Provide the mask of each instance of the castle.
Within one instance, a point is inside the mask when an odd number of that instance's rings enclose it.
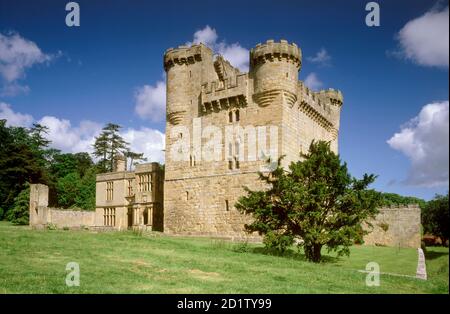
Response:
[[[132,227],[146,228],[171,234],[250,239],[244,230],[244,225],[250,218],[239,213],[233,206],[245,192],[243,186],[254,190],[265,188],[258,178],[258,172],[271,171],[267,159],[276,160],[283,155],[282,166],[286,168],[293,161],[299,160],[301,151],[306,153],[312,140],[329,140],[333,151],[338,152],[338,137],[343,96],[340,91],[331,89],[315,92],[297,78],[302,65],[302,54],[298,45],[282,40],[278,42],[270,40],[263,44],[259,44],[250,51],[249,73],[242,73],[221,56],[215,56],[212,50],[203,44],[168,49],[164,55],[164,67],[167,79],[165,170],[155,163],[138,165],[134,171],[126,171],[126,162],[118,158],[115,163],[115,172],[97,175],[96,211],[91,213],[50,209],[46,208],[48,189],[40,185],[33,185],[31,189],[30,206],[30,225],[40,226],[52,223],[62,226],[76,227],[82,225],[91,227],[121,230]],[[410,207],[380,209],[380,221],[376,220],[375,229],[367,239],[370,244],[396,245],[420,247],[420,208]],[[387,222],[395,226],[385,229]]]
[[[283,166],[300,158],[300,152],[306,152],[312,140],[330,140],[332,149],[337,153],[339,123],[343,97],[339,91],[332,90],[312,91],[297,78],[302,64],[302,55],[299,47],[284,40],[277,42],[270,40],[263,44],[258,44],[250,53],[250,68],[248,73],[242,73],[219,55],[215,58],[212,50],[203,44],[168,49],[164,56],[164,66],[167,76],[167,101],[164,212],[165,218],[164,231],[168,233],[241,237],[246,219],[233,206],[244,192],[243,185],[253,189],[262,188],[257,174],[267,166],[267,155],[275,159],[285,154]],[[211,139],[210,129],[215,129],[215,134],[226,135],[215,142],[214,158],[205,158],[208,143]]]

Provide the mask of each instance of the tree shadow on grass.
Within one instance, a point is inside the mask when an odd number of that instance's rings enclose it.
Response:
[[[307,260],[304,253],[297,251],[299,250],[289,249],[282,253],[277,250],[265,248],[266,247],[256,247],[254,248],[248,248],[247,252],[255,254],[260,254],[264,255],[275,256],[300,261],[304,261],[306,262]],[[334,263],[338,262],[339,258],[327,255],[322,255],[322,259],[320,263]]]
[[[427,250],[425,253],[425,256],[427,260],[432,260],[438,258],[442,256],[448,256],[449,254],[449,252],[441,252],[431,251]]]

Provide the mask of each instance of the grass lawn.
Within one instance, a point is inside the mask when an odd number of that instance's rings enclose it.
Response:
[[[245,246],[223,241],[208,239],[170,237],[157,234],[139,235],[132,232],[97,233],[89,231],[32,230],[28,227],[14,226],[6,222],[0,222],[0,293],[448,293],[449,255],[448,248],[428,248],[427,255],[428,281],[399,276],[381,275],[380,287],[366,287],[365,282],[366,274],[357,271],[365,269],[367,263],[373,261],[379,263],[381,272],[415,276],[417,253],[415,249],[403,249],[383,247],[356,246],[352,248],[350,258],[344,257],[338,259],[328,254],[325,263],[315,264],[306,262],[303,256],[294,250],[285,256],[267,255],[259,244]],[[70,262],[77,262],[80,266],[81,282],[79,287],[66,287],[66,264]]]

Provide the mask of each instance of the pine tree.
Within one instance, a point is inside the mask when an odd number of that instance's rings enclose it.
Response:
[[[129,170],[131,171],[133,166],[134,166],[140,161],[147,161],[147,158],[143,156],[145,155],[142,153],[138,153],[130,151],[128,151],[125,153],[125,157],[130,159],[129,166]]]
[[[117,124],[108,123],[103,129],[101,134],[95,139],[94,148],[94,153],[93,153],[95,157],[101,158],[98,164],[101,172],[105,172],[112,171],[114,166],[114,157],[120,154],[125,154],[129,149],[129,144],[121,137],[120,133],[121,126]]]

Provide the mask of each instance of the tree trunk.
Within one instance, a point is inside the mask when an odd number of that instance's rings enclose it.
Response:
[[[304,247],[306,259],[313,262],[317,263],[321,261],[321,251],[322,245],[320,244],[312,244],[308,245],[305,245]]]

